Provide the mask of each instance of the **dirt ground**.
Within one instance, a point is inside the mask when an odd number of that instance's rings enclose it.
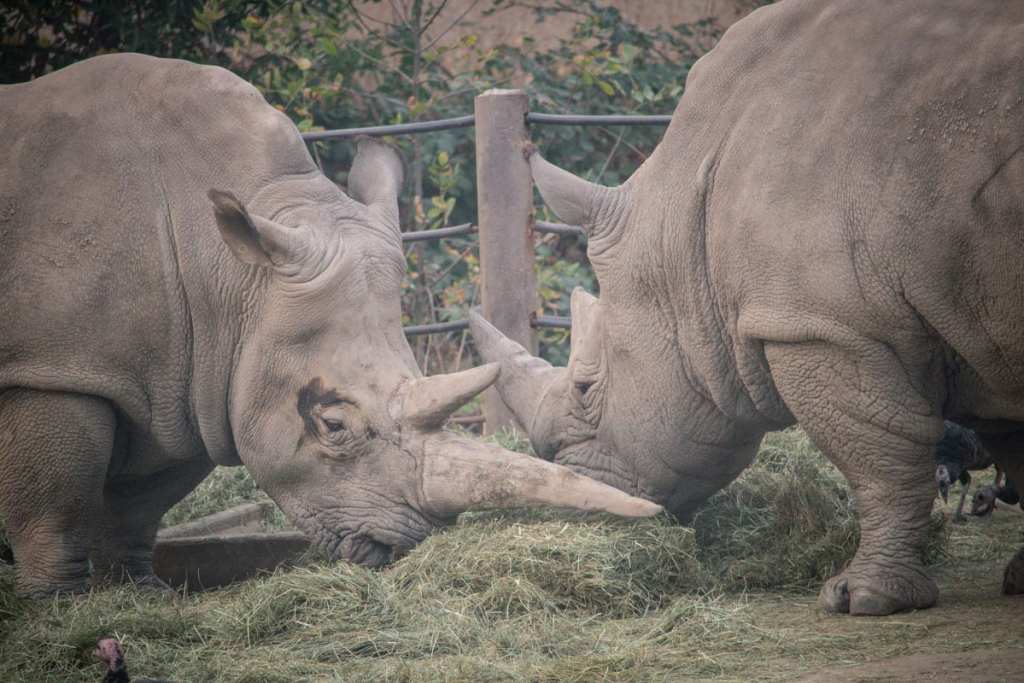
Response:
[[[995,547],[978,547],[979,531],[992,540],[1016,537],[1024,543],[1024,514],[1007,510],[992,520],[969,519],[965,525],[953,525],[949,560],[936,572],[941,592],[940,603],[932,609],[878,618],[856,618],[829,616],[818,611],[812,598],[793,600],[764,597],[763,609],[756,610],[765,628],[792,629],[796,632],[817,631],[826,639],[834,638],[834,664],[797,679],[809,683],[840,683],[894,681],[970,681],[974,683],[996,683],[1024,681],[1024,595],[1010,597],[999,594],[1005,565],[1019,545],[1000,551]],[[764,677],[793,681],[805,664],[784,656],[778,660],[765,662]]]
[[[807,677],[800,679],[801,683],[859,683],[912,680],[917,681],[937,681],[960,680],[975,683],[998,683],[1006,681],[1018,681],[1024,679],[1024,649],[1012,650],[991,649],[955,654],[939,654],[917,655],[893,658],[855,667],[838,667],[826,669]]]

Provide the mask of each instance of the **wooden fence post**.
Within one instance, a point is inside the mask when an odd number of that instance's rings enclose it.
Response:
[[[531,317],[536,307],[537,295],[534,267],[533,232],[533,193],[531,173],[522,149],[528,138],[525,119],[528,108],[528,97],[523,91],[492,89],[474,98],[479,238],[483,315],[508,337],[536,353]],[[485,434],[490,434],[502,427],[515,425],[513,416],[493,388],[484,393]]]

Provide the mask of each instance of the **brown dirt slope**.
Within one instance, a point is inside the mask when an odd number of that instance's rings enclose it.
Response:
[[[853,667],[835,667],[826,669],[802,679],[800,683],[867,683],[905,681],[970,681],[974,683],[1001,683],[1024,680],[1024,649],[1010,650],[994,649],[962,653],[915,655],[893,658]]]

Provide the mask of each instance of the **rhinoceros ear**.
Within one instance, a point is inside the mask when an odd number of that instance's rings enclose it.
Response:
[[[398,199],[404,178],[402,161],[393,147],[379,140],[371,138],[361,138],[358,144],[357,152],[348,177],[348,191],[351,197],[377,211],[395,231],[399,231],[399,220]]]
[[[213,204],[216,221],[222,238],[238,259],[245,263],[267,267],[293,265],[300,260],[302,241],[294,229],[250,213],[242,203],[230,192],[212,189],[207,193]]]

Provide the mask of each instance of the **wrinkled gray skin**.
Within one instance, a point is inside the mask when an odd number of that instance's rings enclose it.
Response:
[[[6,142],[0,183],[0,507],[15,554],[19,591],[33,595],[84,589],[92,576],[153,583],[150,552],[161,515],[218,465],[244,465],[296,524],[333,555],[376,567],[422,540],[431,529],[469,508],[554,504],[637,515],[654,514],[659,508],[551,464],[444,433],[439,428],[453,410],[495,381],[499,368],[491,365],[452,375],[422,378],[401,330],[399,299],[404,268],[396,199],[403,177],[396,153],[380,143],[363,142],[350,173],[348,197],[316,169],[295,127],[246,83],[222,69],[136,55],[111,55],[88,60],[30,83],[0,88],[0,138]]]
[[[580,291],[573,294],[573,350],[568,369],[547,368],[477,317],[473,332],[486,360],[503,363],[499,391],[527,429],[538,452],[577,471],[666,505],[684,519],[750,463],[763,433],[798,422],[849,480],[859,505],[862,539],[855,559],[821,591],[821,603],[831,611],[878,615],[935,604],[938,590],[920,562],[934,494],[932,449],[943,433],[943,416],[981,430],[987,447],[1009,468],[1022,465],[1024,408],[1024,3],[939,1],[923,2],[788,0],[756,11],[730,28],[717,47],[695,65],[663,142],[626,183],[614,189],[586,183],[528,151],[535,181],[549,206],[566,222],[581,224],[589,231],[588,253],[601,287],[600,301]]]

